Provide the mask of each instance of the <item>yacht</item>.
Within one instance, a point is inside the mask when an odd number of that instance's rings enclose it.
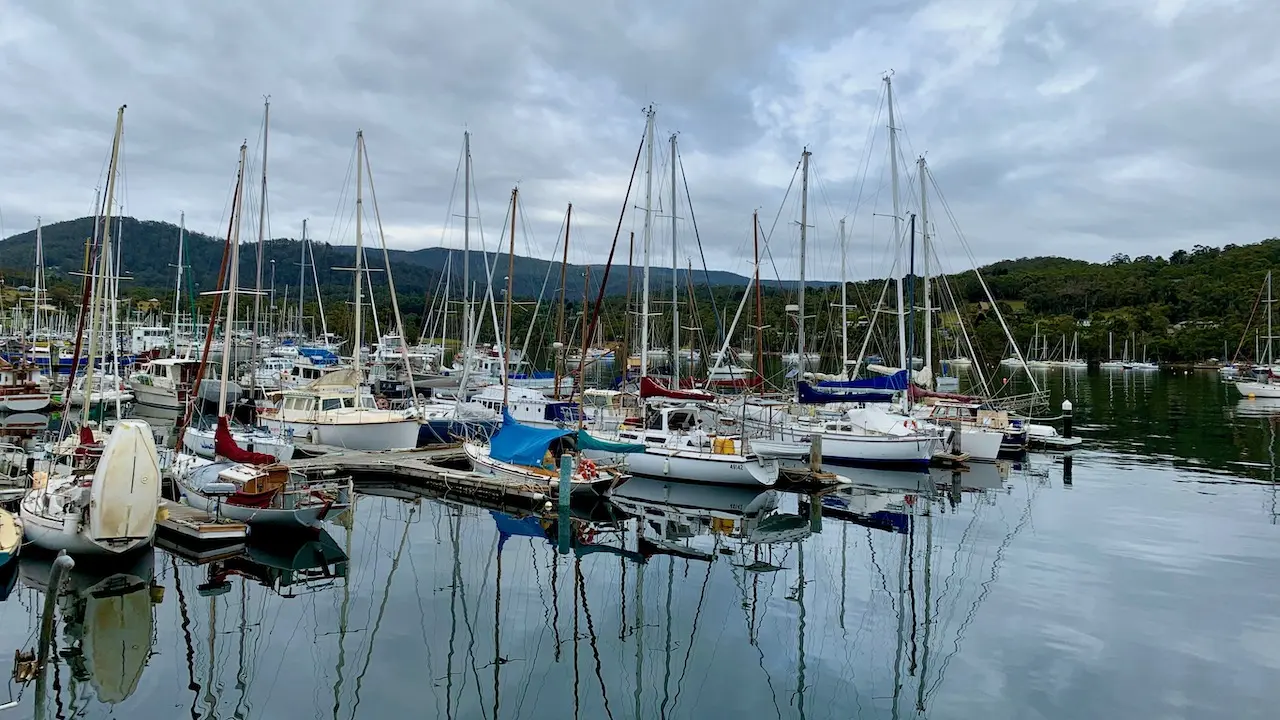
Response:
[[[260,411],[260,421],[270,430],[278,434],[291,431],[293,437],[307,438],[310,442],[360,450],[379,450],[416,447],[419,431],[419,422],[413,409],[393,410],[388,407],[380,407],[367,386],[360,382],[358,371],[351,367],[329,373],[306,386],[282,391],[275,406]]]
[[[129,386],[133,393],[138,414],[169,419],[177,419],[182,415],[199,370],[200,360],[185,358],[152,359],[140,370],[129,377]]]

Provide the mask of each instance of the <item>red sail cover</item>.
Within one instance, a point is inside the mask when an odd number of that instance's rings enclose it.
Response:
[[[693,390],[672,390],[662,386],[648,376],[640,378],[640,386],[639,393],[641,397],[662,397],[680,400],[695,401],[705,401],[714,399],[714,395],[705,391]]]
[[[276,462],[274,456],[267,454],[243,450],[236,444],[229,430],[226,416],[219,416],[215,433],[215,451],[216,455],[224,457],[233,462],[259,465],[272,464]]]

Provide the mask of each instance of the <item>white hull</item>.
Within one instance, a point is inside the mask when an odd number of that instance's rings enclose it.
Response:
[[[181,414],[184,408],[175,394],[154,386],[147,386],[139,384],[132,384],[136,412],[141,415],[170,419],[177,419]]]
[[[283,529],[320,528],[325,518],[336,516],[347,508],[347,504],[336,503],[326,508],[322,506],[314,506],[289,510],[268,508],[249,508],[224,502],[220,505],[179,481],[183,496],[191,507],[210,513],[219,512],[222,517],[256,526]]]
[[[819,428],[808,429],[803,426],[794,426],[782,430],[783,437],[796,441],[818,435],[822,436],[822,455],[824,461],[879,465],[927,465],[942,446],[941,437],[933,435],[912,435],[900,436],[881,434],[829,431]]]
[[[773,486],[777,481],[779,465],[777,459],[771,459],[686,450],[679,450],[660,447],[648,447],[644,453],[634,453],[618,457],[603,453],[587,452],[589,457],[623,461],[632,473],[652,477],[694,482],[762,487]]]
[[[1004,434],[997,430],[989,430],[970,425],[961,425],[960,451],[968,455],[972,460],[985,461],[994,461],[998,459]]]
[[[294,437],[306,438],[313,443],[358,450],[381,450],[416,447],[420,423],[413,419],[398,420],[389,422],[355,423],[337,423],[331,424],[311,422],[283,421],[274,418],[262,417],[261,423],[276,434],[291,429]]]
[[[0,397],[0,411],[4,411],[16,413],[36,412],[44,409],[50,405],[51,399],[46,392],[26,395],[13,395]]]
[[[807,456],[811,450],[808,442],[775,440],[751,439],[750,447],[758,456],[765,458],[799,460]]]
[[[1238,382],[1235,385],[1240,394],[1245,397],[1264,398],[1280,398],[1280,383]]]
[[[279,462],[285,462],[293,458],[294,446],[290,440],[263,432],[248,432],[232,430],[231,435],[237,446],[244,450],[269,454]],[[215,429],[187,428],[183,436],[183,447],[195,455],[208,459],[215,459]]]
[[[102,403],[129,402],[134,401],[134,395],[129,392],[108,391],[104,392],[94,392],[90,394],[90,405],[97,405]],[[84,405],[84,397],[83,392],[75,391],[70,394],[70,404],[77,407]]]
[[[52,551],[64,550],[73,555],[87,555],[98,554],[121,555],[149,544],[152,538],[138,538],[129,542],[119,543],[104,547],[92,541],[80,531],[79,517],[65,517],[59,519],[28,512],[24,501],[22,516],[25,538],[34,545]]]
[[[21,502],[20,511],[28,540],[52,551],[65,550],[73,554],[122,554],[150,543],[154,537],[157,511],[160,499],[160,465],[149,425],[138,420],[122,420],[106,440],[89,486],[83,486],[79,477],[61,475],[49,478],[45,487],[29,491]]]

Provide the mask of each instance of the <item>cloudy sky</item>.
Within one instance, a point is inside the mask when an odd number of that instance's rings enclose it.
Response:
[[[0,205],[6,234],[88,213],[104,173],[116,107],[126,103],[123,205],[130,216],[175,221],[184,210],[190,228],[221,235],[240,142],[259,152],[263,95],[271,95],[268,207],[272,236],[297,236],[304,216],[317,239],[350,243],[352,155],[356,128],[364,129],[388,242],[402,248],[461,244],[458,164],[464,128],[471,130],[478,212],[489,247],[495,246],[512,185],[519,183],[524,206],[517,250],[552,257],[566,202],[575,203],[572,259],[601,261],[608,252],[649,103],[657,108],[654,177],[655,263],[670,265],[668,137],[676,131],[698,232],[711,268],[750,272],[752,210],[760,211],[778,273],[794,273],[799,214],[797,164],[803,146],[811,149],[809,276],[832,278],[838,273],[837,219],[848,218],[851,276],[882,275],[888,270],[892,211],[882,76],[892,69],[902,156],[902,213],[917,209],[914,159],[925,153],[936,184],[979,262],[1046,253],[1103,261],[1114,253],[1166,255],[1179,247],[1253,242],[1280,233],[1280,203],[1270,200],[1280,141],[1274,121],[1280,106],[1280,4],[1272,0],[863,0],[859,2],[544,0],[540,2],[470,1],[185,3],[0,0],[0,128]],[[935,196],[930,215],[948,269],[963,268],[965,252]],[[697,259],[683,179],[677,181],[681,265]],[[625,233],[642,227],[639,213],[629,212],[622,225]],[[630,206],[643,205],[643,177]]]

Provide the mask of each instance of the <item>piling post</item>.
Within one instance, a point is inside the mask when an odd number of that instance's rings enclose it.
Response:
[[[822,472],[822,464],[823,460],[822,455],[822,434],[815,433],[811,437],[810,451],[809,455],[810,471],[815,474]]]
[[[51,639],[56,600],[60,592],[63,576],[75,566],[74,560],[63,549],[53,562],[48,585],[45,595],[39,642],[38,661],[38,666],[42,668],[46,660]]]
[[[563,453],[560,459],[558,493],[558,500],[560,507],[566,508],[570,505],[571,485],[571,481],[574,470],[574,461],[572,456],[568,453]]]
[[[1063,435],[1065,439],[1071,439],[1073,430],[1072,428],[1073,420],[1073,406],[1070,400],[1064,399],[1061,407],[1063,418],[1063,424],[1064,430]]]
[[[958,456],[963,455],[962,436],[962,432],[963,426],[959,420],[954,420],[951,422],[952,430],[952,453]]]

